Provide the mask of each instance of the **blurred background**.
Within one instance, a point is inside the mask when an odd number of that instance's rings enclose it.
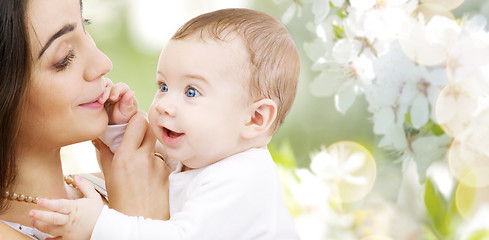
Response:
[[[107,75],[114,82],[126,82],[136,94],[140,109],[147,111],[157,89],[155,72],[159,55],[166,42],[183,23],[199,14],[227,7],[251,8],[262,11],[281,19],[293,0],[182,0],[175,1],[166,0],[84,0],[84,17],[90,19],[92,24],[86,27],[99,48],[112,60],[113,70]],[[294,38],[301,53],[302,66],[299,87],[295,102],[284,123],[272,140],[269,146],[272,151],[277,153],[283,164],[289,164],[295,168],[308,168],[311,161],[311,154],[340,141],[351,141],[362,145],[375,159],[377,179],[372,190],[384,200],[396,202],[399,196],[398,190],[401,183],[402,167],[400,163],[393,160],[390,154],[377,146],[379,139],[373,132],[371,114],[367,110],[367,104],[364,98],[357,98],[351,108],[344,115],[336,110],[333,97],[314,97],[309,90],[309,84],[318,73],[311,71],[312,62],[303,51],[304,44],[317,36],[306,28],[306,24],[314,19],[311,9],[304,8],[300,15],[286,25]],[[63,148],[64,167],[67,173],[94,172],[99,171],[91,143],[86,142]],[[459,7],[451,12],[458,18],[473,14],[482,14],[489,20],[489,4],[484,0],[467,0]]]

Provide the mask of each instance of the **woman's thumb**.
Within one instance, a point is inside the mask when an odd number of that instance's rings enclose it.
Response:
[[[92,140],[92,143],[97,150],[97,159],[100,167],[104,175],[108,174],[111,166],[112,160],[114,155],[108,147],[99,139],[94,139],[96,140]]]

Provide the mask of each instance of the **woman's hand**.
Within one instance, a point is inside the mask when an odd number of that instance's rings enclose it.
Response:
[[[122,140],[115,154],[112,154],[108,147],[98,140],[94,142],[100,153],[100,159],[101,167],[105,177],[109,203],[109,207],[131,216],[142,216],[153,219],[165,220],[169,219],[168,192],[168,176],[171,171],[166,165],[164,161],[154,155],[154,150],[156,139],[148,126],[146,113],[140,111],[130,119]]]

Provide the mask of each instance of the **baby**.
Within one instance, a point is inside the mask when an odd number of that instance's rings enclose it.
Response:
[[[87,187],[80,188],[87,198],[77,200],[54,200],[40,199],[38,204],[55,212],[32,211],[33,224],[42,230],[65,239],[200,239],[298,239],[293,221],[284,203],[277,168],[268,150],[267,145],[290,109],[296,94],[300,65],[298,50],[286,28],[275,18],[257,11],[245,9],[224,9],[200,15],[183,25],[171,39],[161,53],[158,64],[157,77],[158,88],[148,114],[150,128],[164,147],[167,164],[175,167],[169,178],[170,204],[170,219],[165,221],[129,216],[108,208],[98,201],[100,196]]]

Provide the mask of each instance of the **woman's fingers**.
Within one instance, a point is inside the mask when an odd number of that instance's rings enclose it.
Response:
[[[143,111],[138,111],[129,121],[121,143],[118,148],[117,152],[122,152],[119,154],[124,154],[124,152],[133,152],[138,149],[139,149],[142,143],[147,132],[148,127],[147,116]]]
[[[146,132],[142,141],[140,148],[141,150],[146,152],[150,155],[152,156],[153,155],[155,151],[153,150],[155,149],[156,137],[150,127],[146,127]]]

